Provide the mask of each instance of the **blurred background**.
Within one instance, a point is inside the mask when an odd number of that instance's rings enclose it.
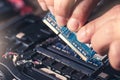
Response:
[[[6,22],[3,20],[7,20],[13,17],[18,16],[22,16],[28,14],[34,14],[38,16],[42,16],[47,12],[43,12],[39,5],[38,0],[0,0],[0,21],[2,21]],[[96,18],[97,17],[101,16],[103,14],[112,7],[117,4],[120,4],[120,1],[118,0],[101,0],[96,9],[94,10],[89,19],[89,21]]]

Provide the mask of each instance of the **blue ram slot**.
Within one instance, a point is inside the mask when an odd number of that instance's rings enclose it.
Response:
[[[58,28],[56,21],[54,17],[51,13],[49,13],[43,18],[43,22],[53,31],[67,44],[71,49],[72,47],[72,50],[76,52],[84,61],[92,63],[92,62],[97,65],[98,63],[98,65],[101,64],[101,61],[95,58],[93,58],[96,53],[96,52],[89,47],[84,43],[79,42],[76,37],[75,33],[72,32],[66,27],[65,26],[60,28],[59,26]]]

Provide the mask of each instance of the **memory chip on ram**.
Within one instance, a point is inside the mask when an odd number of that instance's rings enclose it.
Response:
[[[55,17],[50,13],[49,13],[43,18],[43,22],[53,31],[63,40],[66,44],[80,56],[83,60],[87,62],[92,62],[90,61],[94,59],[93,58],[96,52],[90,47],[88,46],[84,43],[78,41],[74,32],[71,32],[66,26],[60,27],[59,28],[56,22]],[[94,60],[96,63],[97,65],[99,62],[99,60],[95,59]]]

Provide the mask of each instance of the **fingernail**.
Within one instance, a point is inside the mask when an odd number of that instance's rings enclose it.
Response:
[[[49,10],[48,9],[45,3],[43,2],[40,3],[42,9],[45,11]]]
[[[51,6],[48,7],[48,8],[53,15],[54,15],[54,8]]]
[[[86,41],[87,34],[85,28],[84,28],[80,29],[80,30],[77,34],[77,36],[79,41],[84,42]]]
[[[72,18],[68,21],[68,25],[67,25],[70,30],[73,31],[77,31],[79,27],[79,20]]]
[[[67,21],[67,19],[61,16],[56,16],[56,20],[59,27],[64,26],[66,25]]]

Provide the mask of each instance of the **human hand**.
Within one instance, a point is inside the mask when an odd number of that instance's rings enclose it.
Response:
[[[80,40],[82,42],[91,42],[93,48],[97,53],[101,55],[106,55],[104,54],[108,53],[109,60],[112,67],[117,70],[120,70],[120,4],[119,4],[115,6],[110,10],[102,16],[90,22],[84,26],[78,31],[77,36],[78,40]]]
[[[45,11],[49,9],[55,16],[58,24],[59,26],[63,26],[67,24],[67,27],[72,31],[76,31],[84,25],[86,21],[93,9],[97,4],[99,0],[38,0],[43,10],[45,10]]]

